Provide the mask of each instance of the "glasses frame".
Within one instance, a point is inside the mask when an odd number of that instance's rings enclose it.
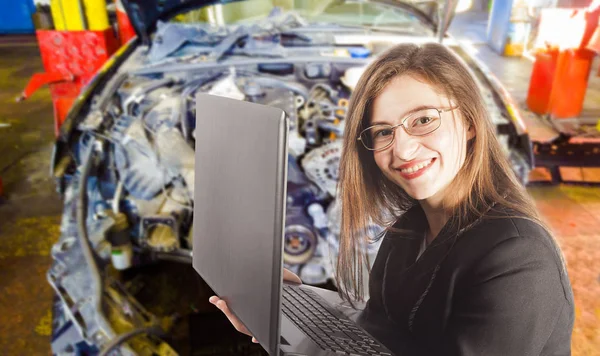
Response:
[[[449,112],[459,108],[459,106],[444,109],[434,108],[426,108],[412,113],[403,118],[400,124],[394,125],[386,125],[391,127],[392,133],[392,139],[389,144],[381,148],[376,149],[368,148],[365,142],[360,138],[364,133],[374,127],[381,126],[387,124],[379,124],[370,126],[360,132],[357,140],[361,142],[365,148],[370,151],[380,151],[388,148],[394,143],[395,139],[395,132],[398,127],[402,126],[407,134],[411,136],[420,137],[428,135],[436,131],[441,125],[442,112],[443,113]],[[404,124],[411,116],[418,112],[425,110],[431,110],[433,109],[437,111],[440,118],[440,125],[433,130],[427,133],[420,135],[414,135],[409,132]]]

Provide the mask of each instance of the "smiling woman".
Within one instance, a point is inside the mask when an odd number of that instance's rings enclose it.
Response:
[[[463,63],[446,48],[438,44],[415,45],[405,44],[390,49],[367,68],[351,97],[345,133],[339,185],[342,208],[342,228],[337,280],[341,296],[351,302],[363,296],[362,269],[369,265],[361,247],[368,244],[367,225],[372,221],[388,227],[369,278],[369,300],[361,319],[362,326],[398,354],[491,355],[570,354],[570,341],[574,317],[572,292],[560,250],[546,227],[540,220],[534,204],[515,177],[502,151],[476,85]]]

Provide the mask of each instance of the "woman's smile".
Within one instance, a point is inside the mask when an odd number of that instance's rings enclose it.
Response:
[[[400,175],[403,179],[409,180],[417,178],[423,175],[427,171],[431,168],[437,159],[436,158],[432,158],[427,160],[417,161],[403,165],[395,169]]]

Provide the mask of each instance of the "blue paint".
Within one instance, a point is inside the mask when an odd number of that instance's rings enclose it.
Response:
[[[34,27],[32,19],[32,15],[35,11],[33,0],[0,0],[0,34],[34,33]]]
[[[357,47],[353,48],[349,48],[348,50],[352,58],[367,58],[369,57],[371,53],[369,49],[364,48],[360,47]]]

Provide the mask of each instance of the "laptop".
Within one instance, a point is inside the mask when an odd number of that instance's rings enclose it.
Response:
[[[283,246],[285,222],[288,150],[287,146],[288,120],[284,112],[278,108],[206,94],[198,94],[196,98],[195,191],[193,242],[193,267],[218,296],[226,301],[230,309],[254,336],[270,355],[390,355],[393,354],[316,292],[313,287],[293,285],[282,282],[283,268]]]

